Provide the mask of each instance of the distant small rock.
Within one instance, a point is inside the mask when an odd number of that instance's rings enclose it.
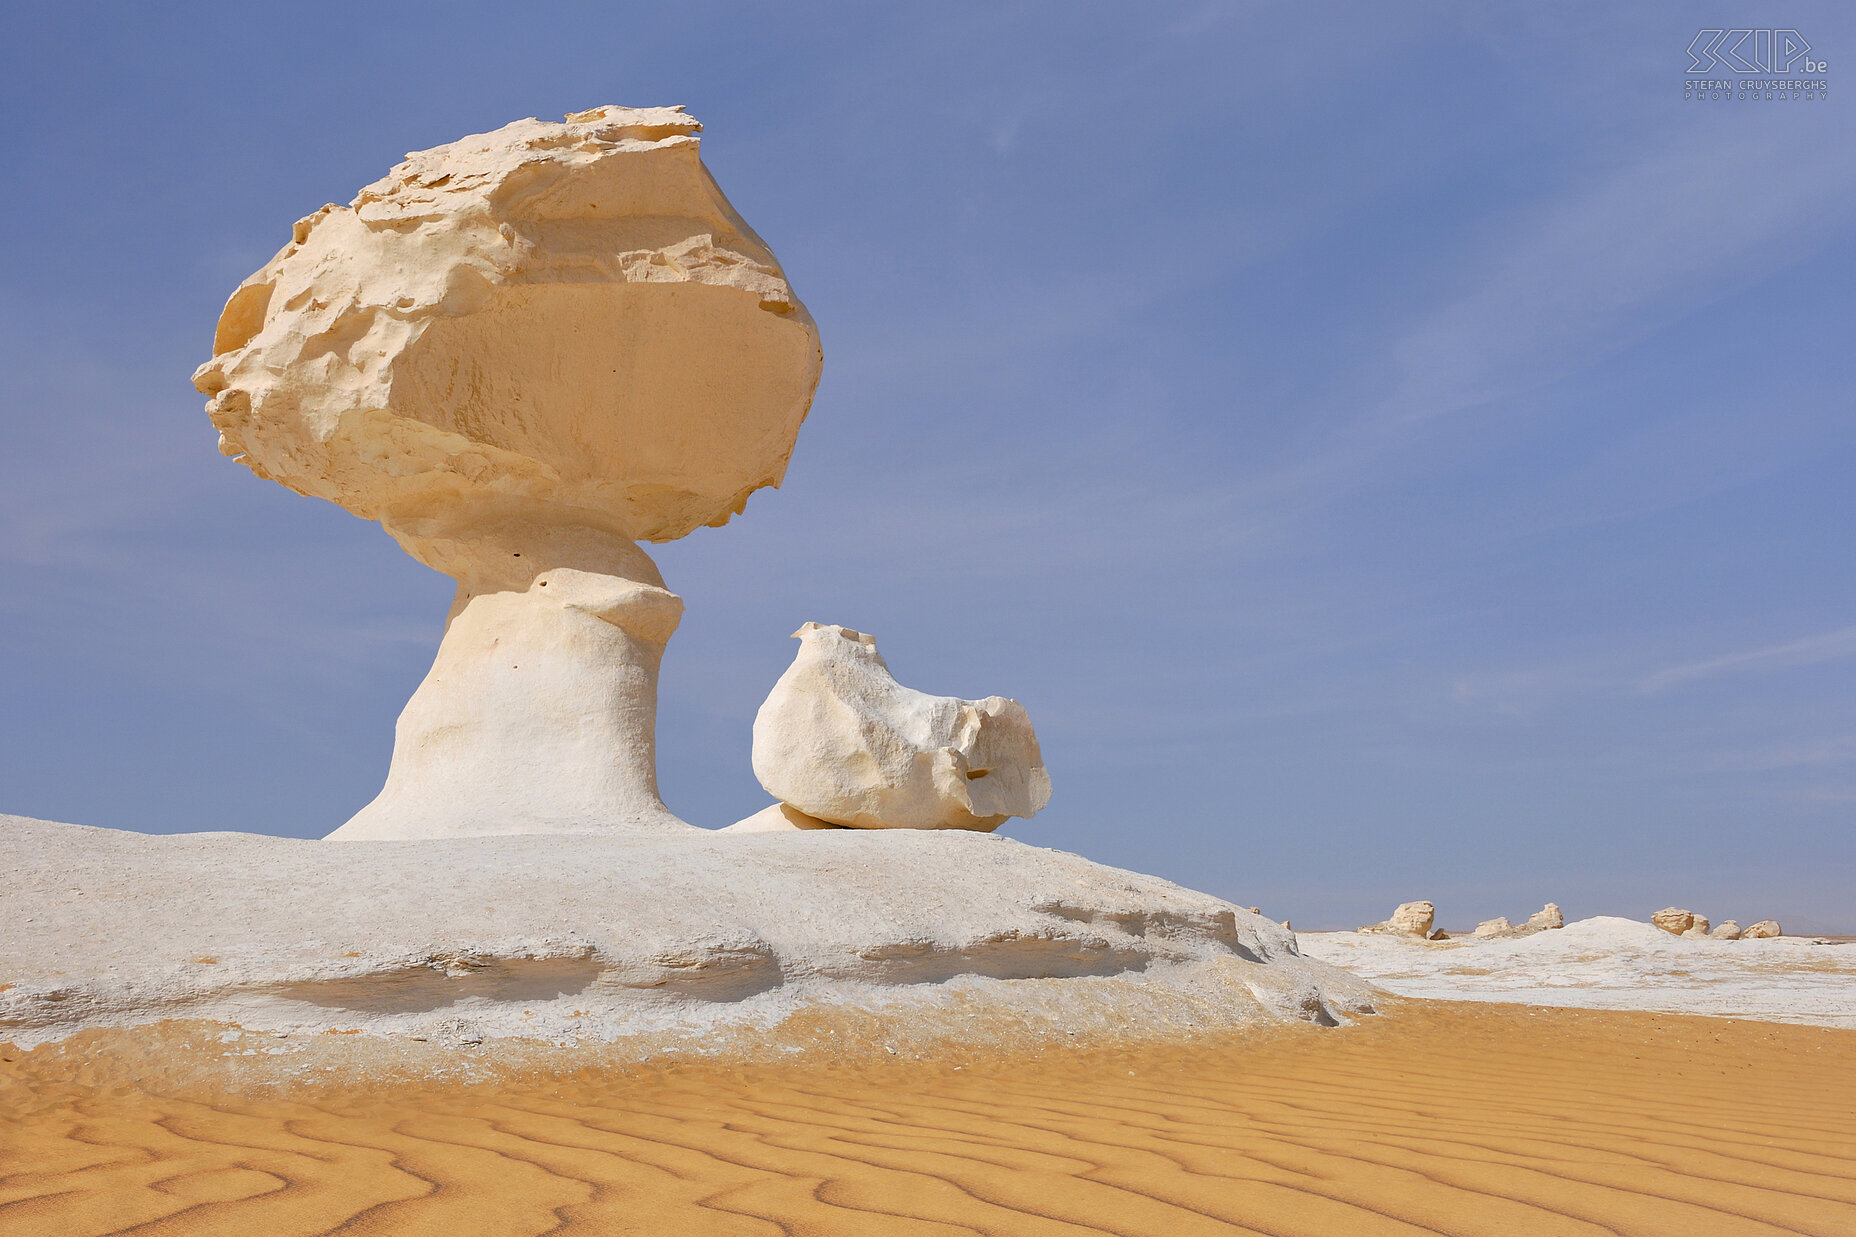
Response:
[[[1696,916],[1691,912],[1682,908],[1669,907],[1654,913],[1651,917],[1651,924],[1674,935],[1681,935],[1694,926]]]
[[[1364,926],[1357,930],[1363,932],[1416,937],[1422,939],[1430,939],[1434,927],[1435,909],[1433,903],[1426,901],[1418,901],[1400,904],[1388,919],[1378,924]]]
[[[1767,939],[1776,938],[1782,935],[1781,925],[1776,921],[1768,919],[1755,923],[1744,930],[1741,934],[1741,939]]]
[[[1503,915],[1479,923],[1474,933],[1476,938],[1485,940],[1508,939],[1530,936],[1539,932],[1563,927],[1564,919],[1560,907],[1553,903],[1547,903],[1542,910],[1533,914],[1522,924],[1516,925]]]
[[[1737,940],[1743,935],[1742,930],[1734,920],[1728,920],[1714,927],[1709,934],[1712,939],[1729,940]]]

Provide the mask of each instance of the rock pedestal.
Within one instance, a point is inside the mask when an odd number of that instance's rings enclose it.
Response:
[[[682,600],[664,588],[652,560],[631,542],[610,532],[552,521],[546,524],[508,524],[471,540],[479,559],[451,562],[460,584],[434,666],[398,718],[392,764],[383,791],[331,837],[342,840],[630,829],[690,829],[663,806],[656,787],[654,730],[658,671],[665,645],[681,617]]]

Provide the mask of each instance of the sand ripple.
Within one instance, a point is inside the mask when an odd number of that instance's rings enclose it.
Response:
[[[0,1231],[12,1237],[89,1235],[528,1234],[1281,1234],[1728,1235],[1856,1233],[1856,1032],[1629,1013],[1414,1004],[1339,1031],[1300,1026],[1191,1044],[984,1061],[747,1068],[676,1066],[566,1078],[537,1076],[491,1089],[401,1085],[263,1096],[165,1092],[156,1069],[134,1084],[100,1081],[50,1049],[0,1052]]]

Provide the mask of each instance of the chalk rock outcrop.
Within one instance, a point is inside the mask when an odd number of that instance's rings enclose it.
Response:
[[[1400,904],[1388,919],[1380,923],[1359,928],[1359,932],[1405,936],[1427,939],[1432,935],[1435,915],[1434,905],[1426,900]]]
[[[661,805],[655,781],[654,730],[659,659],[682,609],[636,541],[667,541],[738,514],[755,488],[779,484],[821,371],[819,334],[770,250],[732,208],[700,161],[697,122],[678,108],[599,107],[555,124],[529,119],[412,155],[345,206],[330,205],[295,224],[288,245],[232,294],[218,324],[213,357],[194,374],[224,451],[259,475],[381,523],[410,555],[459,582],[435,666],[400,718],[388,782],[377,799],[334,835],[343,839],[685,827]]]
[[[1675,935],[1681,935],[1692,928],[1697,918],[1692,912],[1680,908],[1668,907],[1651,915],[1651,923],[1658,928]]]
[[[1780,923],[1769,919],[1757,922],[1746,928],[1741,934],[1741,939],[1770,939],[1780,937],[1782,933]]]
[[[759,710],[753,728],[752,765],[760,784],[785,804],[820,821],[857,828],[994,830],[1010,816],[1031,817],[1049,802],[1051,785],[1031,722],[1019,702],[996,696],[977,701],[929,695],[897,684],[871,636],[841,627],[808,622],[793,635],[802,642],[797,656]]]
[[[1557,904],[1547,903],[1541,911],[1536,912],[1520,925],[1514,924],[1503,915],[1480,923],[1472,934],[1478,939],[1487,940],[1521,938],[1544,931],[1560,929],[1564,924],[1563,914]]]
[[[1743,935],[1742,930],[1738,923],[1732,920],[1728,920],[1714,927],[1709,934],[1712,939],[1729,940],[1737,940]]]
[[[1347,932],[1301,933],[1297,941],[1306,954],[1344,967],[1402,997],[1451,1001],[1467,1000],[1597,1009],[1643,1010],[1856,1029],[1856,957],[1851,947],[1826,948],[1797,937],[1736,942],[1682,939],[1642,921],[1609,916],[1568,921],[1564,928],[1455,948],[1420,948],[1403,938]]]
[[[714,831],[457,839],[444,845],[341,846],[232,832],[150,835],[0,817],[7,867],[0,916],[0,1040],[27,1047],[92,1027],[213,1018],[242,1028],[365,1046],[369,1056],[416,1039],[443,1047],[516,1038],[531,1046],[613,1044],[630,1054],[789,1059],[799,1049],[840,1065],[862,1036],[903,1049],[1104,1045],[1296,1018],[1329,1025],[1373,1010],[1374,990],[1341,971],[1300,957],[1293,935],[1265,918],[1169,882],[1001,837],[956,831],[832,830],[729,836]],[[302,1059],[282,1058],[290,1075],[302,1077]]]

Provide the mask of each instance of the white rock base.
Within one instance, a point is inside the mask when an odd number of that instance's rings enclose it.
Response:
[[[1332,1023],[1372,1009],[1370,985],[1299,954],[1292,934],[1264,917],[1167,882],[998,837],[973,833],[831,829],[757,834],[706,832],[643,836],[512,836],[342,845],[237,833],[154,836],[0,816],[9,871],[0,905],[0,1038],[33,1045],[87,1028],[200,1018],[285,1034],[340,1030],[467,1045],[503,1037],[569,1044],[644,1038],[700,1053],[707,1042],[833,1008],[887,1021],[900,1034],[931,1023],[983,1041],[1135,1038],[1287,1018]]]

